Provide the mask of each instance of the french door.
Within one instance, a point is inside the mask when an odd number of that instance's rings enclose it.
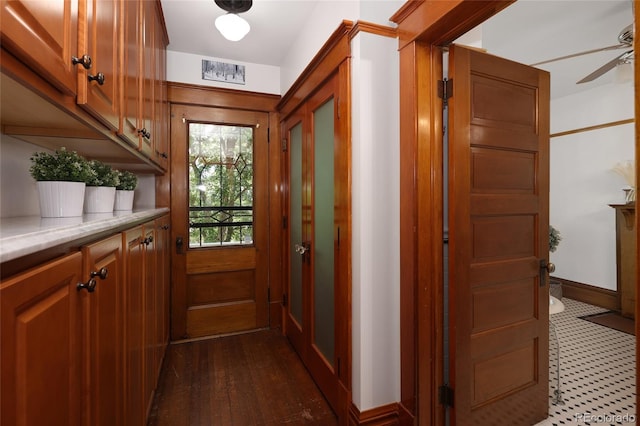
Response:
[[[339,411],[337,407],[341,374],[342,351],[344,347],[341,314],[344,300],[341,296],[346,284],[341,272],[346,264],[345,255],[349,240],[343,212],[345,188],[347,184],[343,163],[345,145],[340,135],[337,93],[337,78],[334,77],[283,122],[283,135],[286,142],[285,181],[288,189],[284,214],[287,224],[287,235],[284,246],[284,256],[288,281],[286,293],[285,322],[285,332],[321,390],[335,411]]]

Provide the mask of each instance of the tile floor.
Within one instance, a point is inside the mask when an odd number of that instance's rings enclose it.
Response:
[[[623,425],[636,424],[635,351],[635,336],[582,320],[577,317],[605,311],[604,309],[566,298],[562,298],[566,310],[551,316],[551,322],[555,327],[560,343],[560,388],[564,405],[553,404],[554,392],[557,387],[556,371],[557,365],[557,347],[552,333],[550,333],[550,360],[549,365],[550,377],[549,390],[550,394],[549,417],[535,426],[586,425]]]

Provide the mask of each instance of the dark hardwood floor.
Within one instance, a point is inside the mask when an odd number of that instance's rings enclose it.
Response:
[[[280,425],[337,425],[337,421],[329,406],[291,346],[280,330],[263,330],[244,334],[170,345],[163,365],[158,387],[147,426]]]

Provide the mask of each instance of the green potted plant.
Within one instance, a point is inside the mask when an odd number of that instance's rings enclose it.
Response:
[[[87,160],[74,151],[68,151],[63,147],[53,152],[36,152],[30,157],[31,163],[30,174],[37,181],[41,215],[43,217],[73,217],[82,216],[86,182],[92,175],[92,171]]]
[[[116,193],[114,210],[119,211],[131,211],[133,208],[134,193],[137,186],[137,176],[131,172],[127,171],[118,171],[119,175],[119,182],[116,188]]]
[[[119,173],[109,165],[97,160],[91,160],[89,163],[92,173],[87,181],[86,186],[84,208],[85,213],[106,213],[113,212],[114,208],[116,187],[119,182]]]
[[[562,238],[559,231],[554,227],[550,225],[549,228],[549,252],[555,252]],[[561,282],[555,279],[550,278],[550,294],[560,300],[562,299],[562,291]]]

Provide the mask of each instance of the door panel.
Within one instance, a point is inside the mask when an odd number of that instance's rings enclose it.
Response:
[[[549,76],[546,72],[458,46],[451,46],[449,54],[449,73],[454,83],[454,94],[449,103],[449,208],[450,280],[449,296],[451,357],[450,382],[455,390],[453,418],[457,425],[498,425],[518,412],[517,424],[536,424],[548,415],[548,292],[546,276],[541,277],[540,262],[548,262],[549,126]]]
[[[173,237],[177,244],[177,254],[174,264],[172,308],[174,339],[189,338],[248,330],[267,326],[269,322],[267,293],[268,289],[267,178],[268,150],[267,140],[268,114],[215,108],[177,105],[172,107],[172,207]]]
[[[289,190],[286,215],[289,222],[287,244],[283,258],[288,259],[288,293],[291,301],[287,306],[285,328],[287,335],[317,384],[336,412],[337,408],[338,383],[339,373],[335,367],[339,361],[336,333],[337,314],[335,309],[337,289],[341,284],[337,279],[340,254],[339,239],[339,225],[335,218],[336,198],[341,182],[335,166],[339,145],[337,119],[337,85],[335,76],[314,94],[300,109],[283,123],[283,133],[287,138],[288,152],[285,173]]]

